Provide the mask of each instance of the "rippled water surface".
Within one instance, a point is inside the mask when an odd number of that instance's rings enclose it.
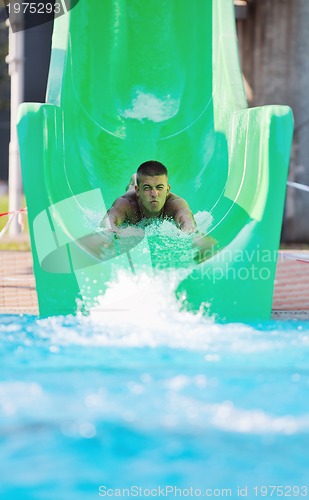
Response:
[[[123,275],[89,317],[64,317],[41,319],[29,316],[1,316],[0,337],[1,359],[0,406],[0,428],[1,498],[78,500],[114,496],[187,496],[240,497],[240,490],[249,498],[275,498],[280,490],[258,489],[266,485],[309,486],[309,325],[304,322],[273,322],[252,325],[236,324],[218,324],[200,314],[182,313],[164,284],[149,283],[146,277],[134,283]],[[306,490],[286,490],[287,497],[309,497]],[[116,299],[123,307],[113,308]]]

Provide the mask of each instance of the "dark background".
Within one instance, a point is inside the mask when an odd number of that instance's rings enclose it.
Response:
[[[24,31],[25,55],[24,94],[24,102],[44,102],[47,82],[50,59],[51,40],[53,25],[53,21],[48,22]],[[5,61],[5,58],[8,53],[7,38],[8,40],[8,29],[5,25],[6,13],[4,7],[0,9],[0,180],[8,180],[8,147],[10,135],[10,113],[9,109],[10,97],[10,80],[8,74],[8,66]]]

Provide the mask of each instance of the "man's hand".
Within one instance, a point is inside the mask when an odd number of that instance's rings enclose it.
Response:
[[[79,246],[100,261],[107,260],[118,256],[125,252],[129,251],[141,242],[144,237],[144,230],[136,227],[129,227],[125,228],[119,228],[115,231],[105,229],[79,239]]]
[[[207,236],[201,233],[197,233],[194,238],[192,243],[192,247],[198,249],[194,257],[194,261],[197,263],[200,263],[210,258],[214,255],[218,241],[210,236]]]
[[[101,260],[112,257],[115,253],[115,238],[117,237],[115,233],[111,231],[107,230],[103,230],[98,233],[94,233],[84,237],[80,239],[80,244],[85,250],[98,259]]]

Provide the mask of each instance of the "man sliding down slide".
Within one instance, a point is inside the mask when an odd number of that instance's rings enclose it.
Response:
[[[158,161],[151,160],[143,163],[138,168],[137,173],[132,176],[130,183],[125,194],[117,198],[101,222],[100,226],[106,230],[102,235],[100,246],[102,250],[102,256],[108,254],[109,249],[113,246],[115,238],[120,238],[126,235],[127,228],[120,227],[124,224],[136,225],[140,222],[149,220],[149,224],[154,219],[172,219],[179,228],[186,233],[194,236],[192,246],[197,248],[197,252],[194,258],[195,262],[201,262],[212,255],[217,241],[210,237],[198,232],[195,220],[188,204],[184,199],[170,192],[170,186],[168,183],[168,173],[166,167]],[[96,244],[95,238],[91,245],[92,249]]]

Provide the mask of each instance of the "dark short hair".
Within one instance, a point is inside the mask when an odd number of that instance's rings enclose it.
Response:
[[[143,163],[138,167],[137,172],[137,183],[138,185],[139,178],[141,175],[154,176],[160,175],[164,175],[168,176],[168,172],[166,167],[160,162],[155,160],[150,160]]]

